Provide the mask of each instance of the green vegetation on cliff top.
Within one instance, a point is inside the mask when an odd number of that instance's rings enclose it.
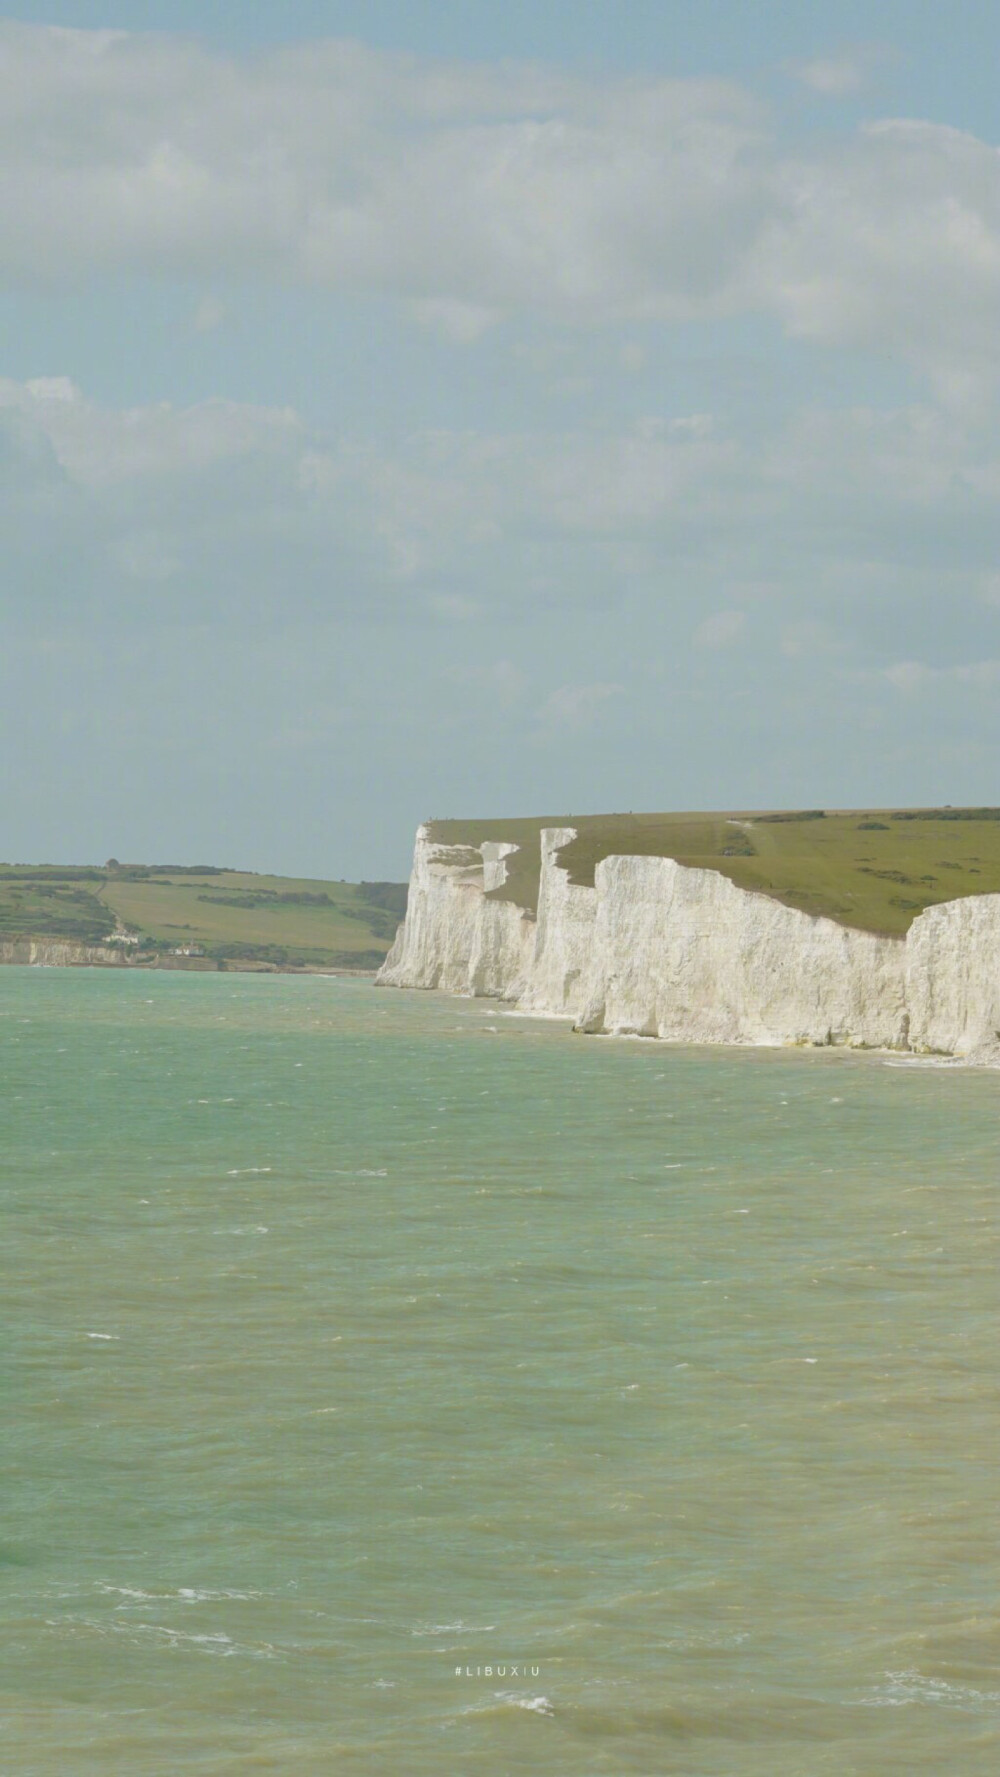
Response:
[[[376,968],[382,962],[405,910],[406,885],[385,883],[351,883],[265,876],[208,866],[134,866],[112,863],[104,867],[0,865],[0,941],[23,938],[71,941],[91,945],[109,941],[116,931],[139,933],[145,948],[168,957],[187,947],[211,962],[247,966]]]
[[[670,857],[687,866],[715,869],[744,889],[761,892],[804,912],[882,934],[903,935],[919,912],[931,905],[971,895],[1000,892],[1000,808],[942,808],[922,810],[796,811],[641,814],[476,821],[436,821],[430,824],[431,838],[444,847],[474,847],[488,840],[516,843],[523,849],[508,861],[508,881],[492,895],[532,909],[537,905],[540,831],[543,827],[574,827],[578,835],[559,854],[574,884],[593,885],[596,863],[613,854]]]

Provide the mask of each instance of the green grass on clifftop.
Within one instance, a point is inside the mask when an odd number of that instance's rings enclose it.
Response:
[[[205,866],[192,868],[118,865],[114,867],[0,865],[0,938],[65,939],[87,944],[100,943],[121,927],[138,933],[166,956],[192,946],[211,961],[251,966],[376,968],[382,962],[405,910],[405,884],[336,882],[264,876]]]
[[[613,854],[671,857],[688,866],[716,869],[742,888],[759,891],[799,910],[877,933],[901,936],[924,907],[970,895],[1000,892],[1000,808],[945,808],[920,810],[800,811],[617,815],[477,821],[438,821],[431,824],[432,838],[441,845],[473,847],[487,840],[505,840],[522,846],[497,897],[534,909],[539,886],[538,836],[543,826],[576,827],[577,836],[559,856],[575,884],[593,885],[596,863]]]

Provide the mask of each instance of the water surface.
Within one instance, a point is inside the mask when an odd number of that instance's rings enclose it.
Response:
[[[564,1026],[509,1017],[491,1005],[380,991],[357,981],[6,969],[0,972],[4,1294],[3,1768],[24,1777],[173,1777],[173,1773],[446,1777],[628,1773],[723,1777],[987,1777],[1000,1768],[1000,1626],[996,1610],[998,1076],[846,1055],[694,1050],[573,1037]]]

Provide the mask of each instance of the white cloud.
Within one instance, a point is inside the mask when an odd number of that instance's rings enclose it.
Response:
[[[886,50],[881,46],[870,44],[845,49],[826,55],[786,64],[787,72],[814,91],[826,97],[842,97],[859,91],[866,83],[876,67],[890,59]]]
[[[179,571],[181,563],[165,539],[154,531],[127,532],[111,545],[111,555],[126,575],[138,581],[156,583],[169,581]]]
[[[80,391],[70,378],[63,376],[51,376],[28,380],[24,386],[28,394],[37,402],[52,401],[66,403],[75,403],[79,398]]]
[[[599,319],[619,306],[688,311],[714,296],[748,231],[743,207],[760,183],[751,158],[760,123],[757,104],[731,83],[691,81],[593,82],[518,66],[494,68],[417,61],[335,41],[284,49],[240,63],[176,39],[0,25],[0,98],[8,121],[0,156],[5,191],[0,260],[9,277],[61,278],[122,265],[147,271],[252,271],[326,286],[385,289],[424,305],[423,317],[472,338],[493,313],[530,303]],[[674,246],[652,284],[642,268],[650,253],[661,258],[664,231]]]
[[[995,148],[963,132],[933,123],[891,121],[866,127],[839,155],[783,167],[788,213],[760,238],[757,271],[762,303],[776,309],[791,334],[827,344],[878,345],[907,358],[930,376],[942,398],[958,407],[976,406],[991,390],[1000,365],[996,333],[1000,310],[1000,155]]]
[[[944,667],[933,666],[918,660],[908,660],[896,663],[883,670],[881,676],[897,689],[906,693],[912,693],[926,689],[930,685],[950,685],[991,692],[1000,684],[1000,660],[990,658],[972,662],[960,663]]]
[[[624,685],[613,682],[599,682],[591,684],[564,685],[552,691],[545,700],[539,712],[542,723],[547,726],[575,730],[590,726],[606,703],[624,692]]]
[[[520,701],[526,691],[528,683],[527,675],[512,662],[506,659],[500,659],[487,672],[487,683],[495,701],[502,709],[510,709]]]
[[[21,384],[0,377],[0,411],[15,411],[47,440],[59,465],[76,484],[96,488],[139,479],[203,473],[221,463],[262,453],[283,453],[300,441],[301,424],[292,410],[259,407],[216,399],[181,409],[167,403],[127,410],[104,409],[85,400],[79,390],[65,377],[48,377]]]
[[[983,690],[990,690],[1000,685],[1000,659],[985,659],[980,661],[960,665],[952,669],[954,677],[959,683]]]
[[[814,60],[794,65],[791,70],[802,83],[825,95],[838,96],[858,90],[863,83],[863,71],[851,57],[840,57]]]
[[[71,280],[116,270],[210,279],[243,275],[397,296],[424,322],[459,342],[472,342],[499,317],[524,309],[574,323],[687,320],[751,311],[777,316],[791,335],[821,343],[877,346],[918,366],[952,404],[973,405],[1000,371],[1000,157],[993,145],[936,123],[889,120],[796,153],[780,144],[761,105],[733,82],[587,77],[529,67],[450,64],[386,54],[351,43],[312,43],[233,60],[181,39],[5,24],[0,26],[0,182],[0,274],[8,283]],[[802,64],[800,77],[825,90],[843,89],[875,53],[862,50]],[[194,324],[215,325],[219,307],[207,297]]]
[[[481,607],[476,601],[458,594],[436,594],[428,598],[428,608],[437,616],[449,622],[469,622],[481,615]]]
[[[513,432],[423,430],[388,446],[320,435],[292,410],[210,400],[182,409],[163,402],[129,410],[103,407],[55,376],[24,384],[0,380],[0,512],[7,553],[27,562],[21,579],[7,560],[8,593],[34,597],[43,583],[80,598],[86,585],[200,601],[241,599],[289,609],[328,606],[365,616],[397,613],[456,632],[497,616],[635,606],[661,626],[672,648],[731,649],[762,612],[787,659],[846,665],[858,627],[875,635],[881,609],[936,611],[949,602],[978,614],[967,660],[993,657],[994,564],[1000,557],[1000,438],[972,431],[931,408],[806,410],[767,435],[745,438],[703,415],[651,416],[632,426]],[[897,635],[888,683],[913,685],[927,642]],[[575,720],[587,706],[570,697],[575,681],[555,695],[545,720]],[[604,668],[599,683],[617,682],[617,669]]]
[[[808,658],[834,651],[838,645],[836,639],[828,624],[806,619],[784,624],[781,628],[779,641],[782,654],[787,658],[794,659]]]
[[[460,344],[470,344],[477,340],[501,318],[500,310],[446,298],[430,298],[412,303],[412,311],[419,322],[448,339]]]
[[[471,694],[471,707],[484,712],[509,711],[522,703],[530,683],[529,674],[505,656],[485,666],[465,663],[460,666],[447,668],[446,677],[450,688],[459,687],[467,694]]]
[[[746,616],[744,612],[736,610],[724,610],[716,613],[705,619],[697,628],[693,638],[695,645],[712,649],[724,648],[731,645],[740,638],[746,628]]]
[[[227,309],[224,303],[218,298],[209,294],[203,297],[196,308],[192,324],[195,332],[201,334],[212,332],[219,328],[227,318]]]

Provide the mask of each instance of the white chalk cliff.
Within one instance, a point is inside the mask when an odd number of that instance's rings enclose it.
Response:
[[[573,829],[543,829],[537,913],[489,894],[506,882],[506,860],[518,847],[488,842],[477,848],[439,846],[423,826],[417,835],[406,918],[376,980],[384,985],[496,997],[528,1012],[569,1016],[583,1032],[642,1035],[695,1043],[848,1045],[951,1055],[1000,1066],[1000,894],[965,898],[926,909],[902,938],[874,935],[790,908],[765,894],[743,890],[717,871],[685,867],[668,858],[610,855],[596,866],[594,888],[573,885],[557,860]]]

